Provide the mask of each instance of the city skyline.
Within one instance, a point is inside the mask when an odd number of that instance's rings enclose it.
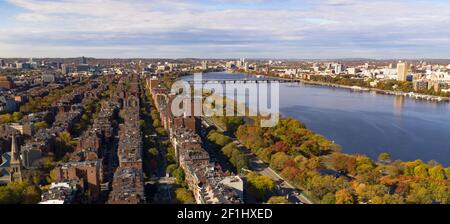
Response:
[[[82,1],[78,0],[57,1],[8,0],[0,3],[0,57],[75,57],[86,55],[98,58],[235,58],[239,57],[292,59],[301,58],[310,59],[363,58],[383,59],[400,58],[416,59],[421,58],[450,58],[450,32],[442,28],[450,26],[450,3],[443,1],[400,1],[392,2],[381,0],[367,2],[355,0],[287,1],[244,1],[219,0],[211,1],[150,1],[140,0],[123,2],[111,0]]]

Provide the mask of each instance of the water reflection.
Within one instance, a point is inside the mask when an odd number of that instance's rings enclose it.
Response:
[[[405,102],[405,97],[401,95],[396,95],[394,98],[394,115],[395,115],[397,119],[401,120],[403,107]]]

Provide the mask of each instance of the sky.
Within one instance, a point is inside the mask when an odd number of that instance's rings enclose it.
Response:
[[[260,0],[65,0],[0,0],[0,57],[74,57],[83,56],[105,58],[183,58],[187,57],[204,58],[240,58],[321,59],[344,58],[364,58],[383,59],[406,58],[450,58],[450,1],[446,0],[280,0],[274,1]]]

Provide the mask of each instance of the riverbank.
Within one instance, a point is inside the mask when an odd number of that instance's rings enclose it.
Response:
[[[299,81],[306,84],[332,87],[350,89],[356,91],[368,91],[366,92],[372,91],[381,94],[389,95],[402,96],[408,97],[419,100],[424,100],[438,102],[450,102],[450,97],[444,97],[428,95],[411,92],[407,93],[408,92],[396,91],[384,90],[376,88],[368,88],[356,86],[340,85],[340,84],[321,82],[306,80],[302,79],[298,79],[298,81]]]
[[[447,103],[450,102],[450,97],[437,96],[431,95],[422,94],[411,92],[393,91],[389,90],[385,90],[371,87],[371,88],[362,87],[358,86],[353,86],[337,84],[333,83],[323,82],[314,81],[302,79],[297,79],[277,77],[264,75],[253,74],[246,72],[241,73],[244,74],[257,77],[262,77],[273,78],[283,80],[293,80],[298,81],[305,84],[322,86],[338,88],[349,89],[355,91],[363,91],[368,92],[372,91],[379,94],[401,96],[407,97],[418,100],[422,100]]]

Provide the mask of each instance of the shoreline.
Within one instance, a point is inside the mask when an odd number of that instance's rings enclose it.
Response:
[[[238,74],[239,73],[252,76],[258,76],[283,80],[293,80],[298,81],[304,84],[331,87],[346,89],[362,92],[374,92],[378,94],[397,96],[401,96],[408,97],[412,99],[419,100],[435,102],[440,103],[450,103],[450,97],[446,97],[430,95],[422,94],[411,92],[394,91],[390,90],[386,90],[370,87],[371,88],[356,86],[351,86],[325,82],[320,82],[302,79],[297,79],[277,77],[264,75],[259,75],[243,72],[224,71],[228,73]]]
[[[450,97],[445,97],[429,95],[421,94],[412,92],[406,93],[408,92],[396,91],[386,90],[375,88],[370,88],[355,86],[351,86],[331,83],[321,82],[312,81],[300,79],[295,79],[305,84],[332,87],[347,89],[350,89],[355,91],[368,92],[374,92],[378,94],[388,95],[399,96],[403,96],[418,100],[422,100],[435,102],[442,103],[446,103],[450,102]]]

